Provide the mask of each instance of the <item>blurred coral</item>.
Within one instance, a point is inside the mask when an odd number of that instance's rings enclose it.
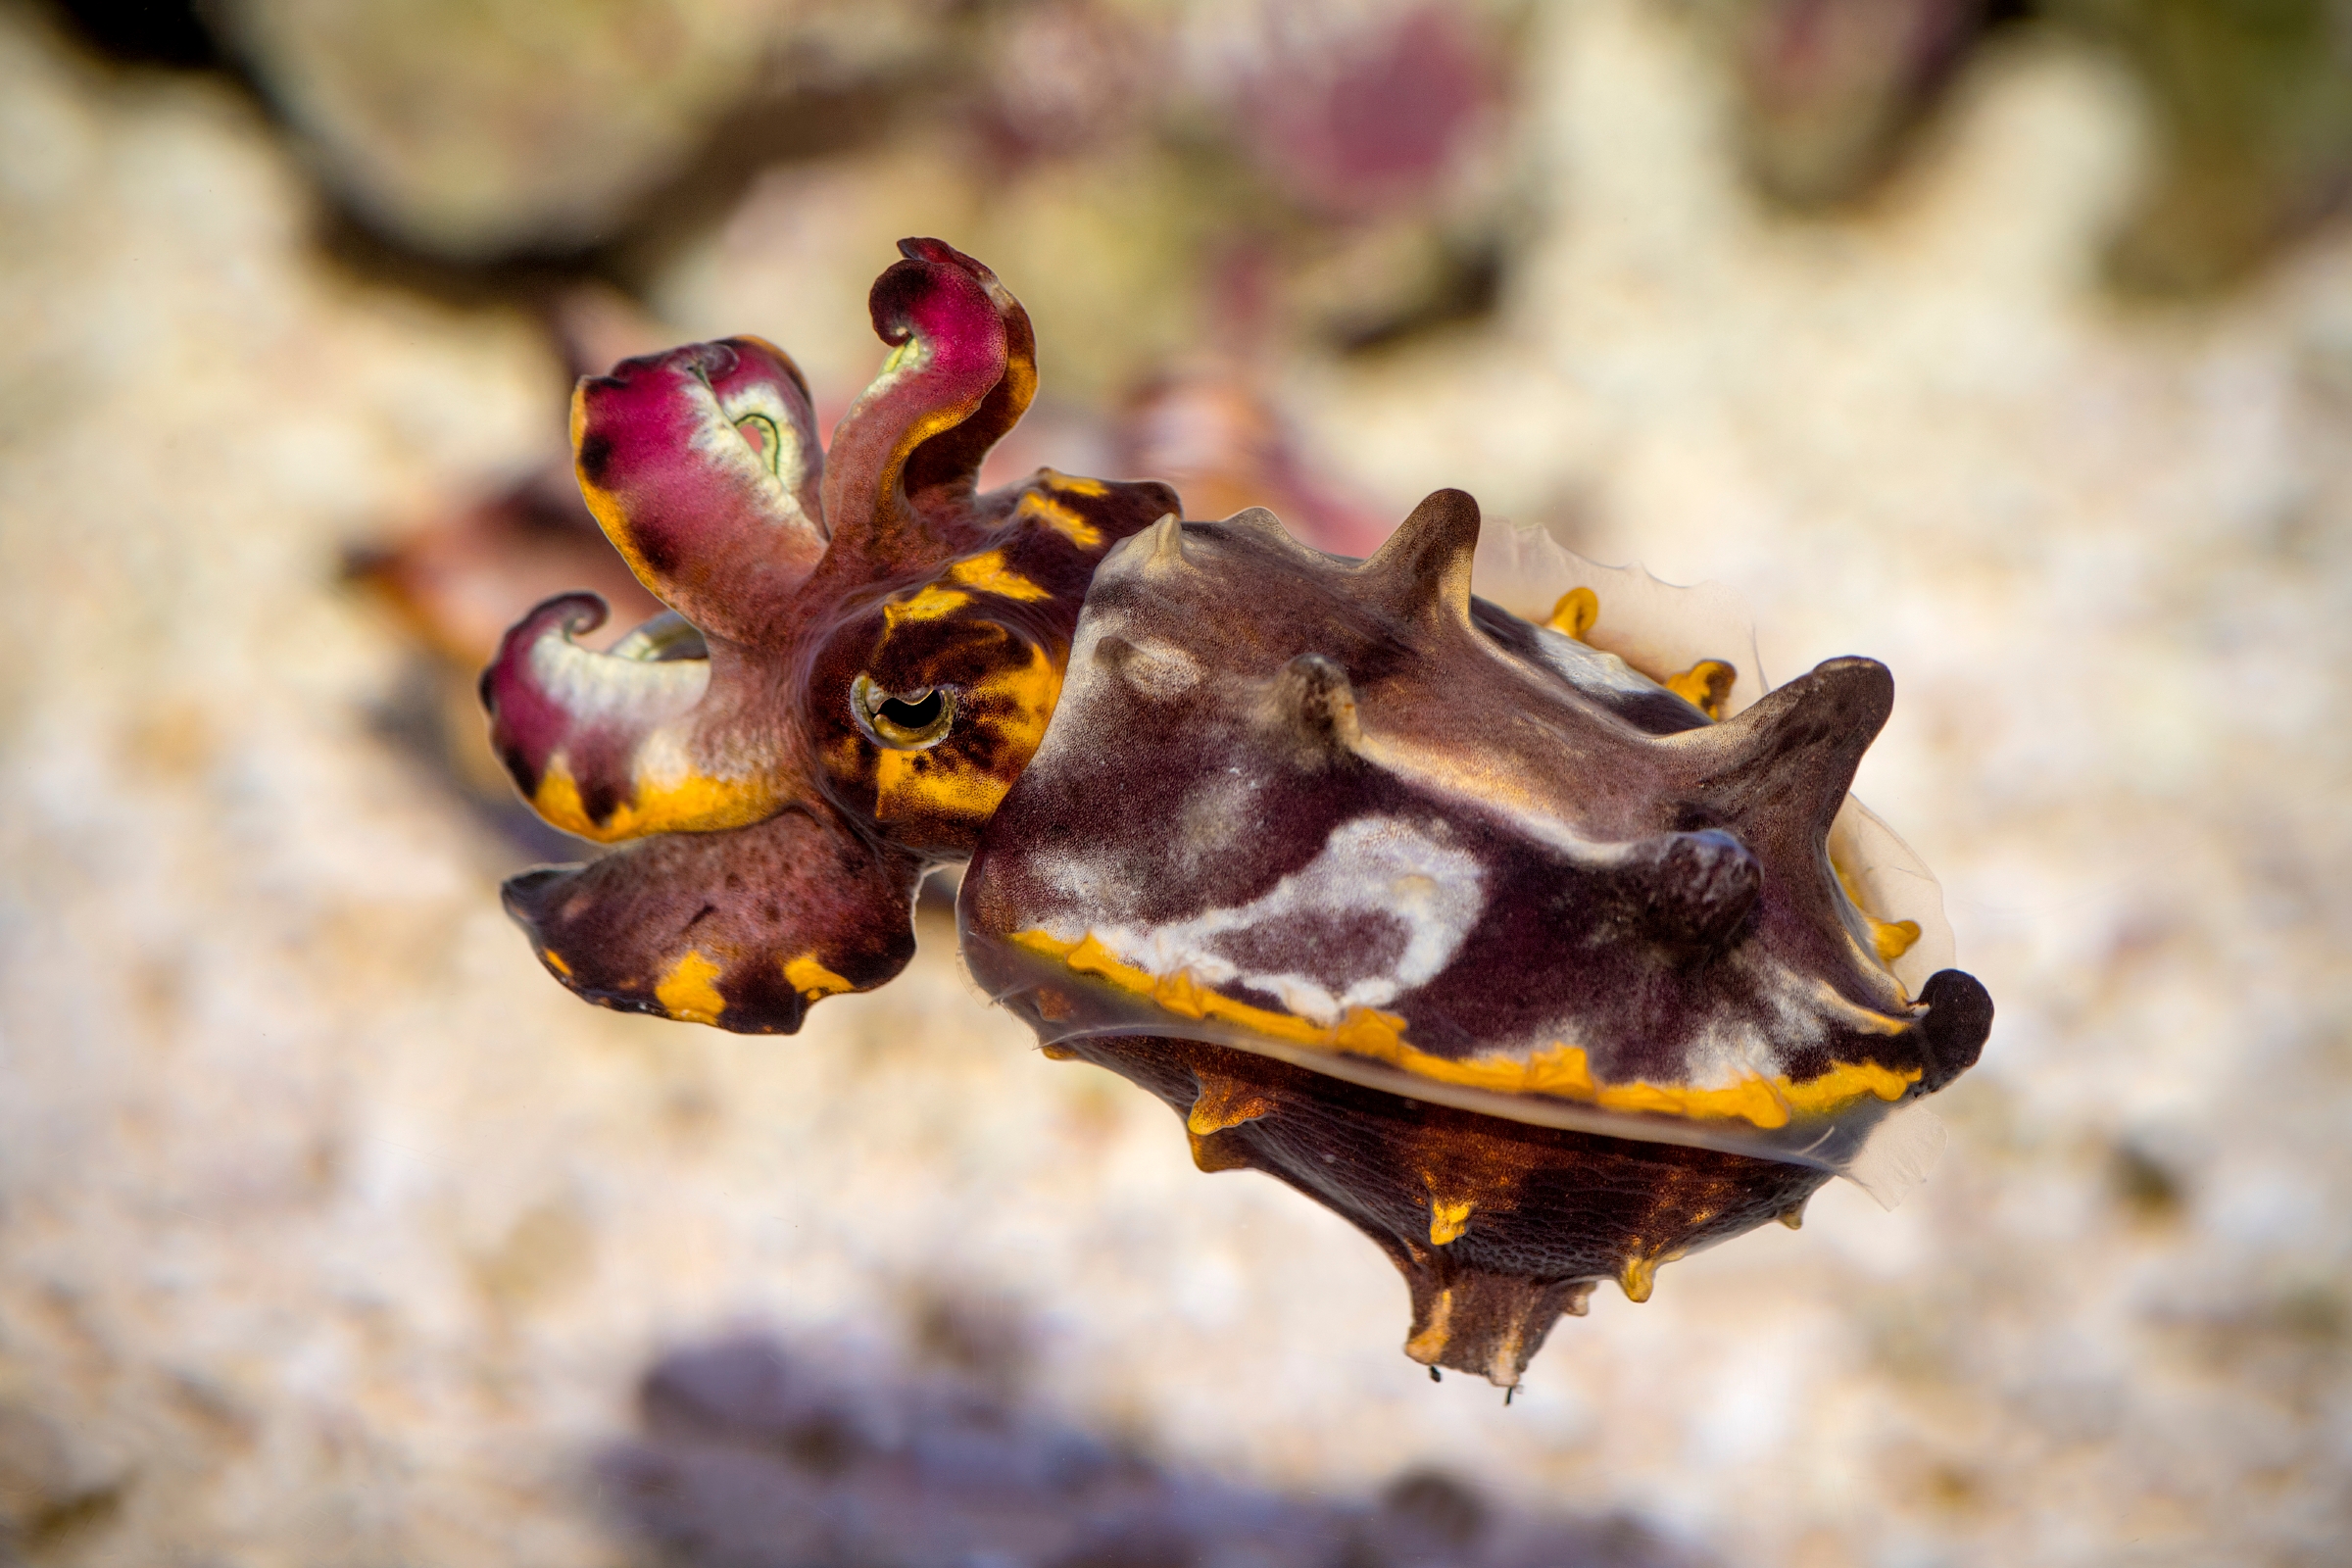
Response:
[[[2342,205],[2352,190],[2352,5],[2343,0],[1727,0],[1715,13],[1729,24],[1744,162],[1763,193],[1797,210],[1831,209],[1864,196],[1901,165],[1919,130],[1994,23],[2026,23],[2100,47],[2125,69],[2144,97],[2152,133],[2151,170],[2108,255],[2110,279],[2129,293],[2182,294],[2208,291],[2239,279]]]
[[[1273,511],[1304,540],[1320,549],[1347,556],[1369,556],[1395,526],[1318,472],[1298,454],[1297,434],[1260,382],[1244,367],[1229,361],[1202,359],[1173,368],[1135,391],[1114,427],[1116,461],[1121,471],[1164,475],[1187,497],[1188,516],[1219,518],[1257,505]]]
[[[1829,206],[1857,196],[1895,164],[1916,124],[1932,108],[1976,38],[1988,0],[1737,0],[1733,22],[1746,157],[1751,174],[1769,195],[1802,209]]]
[[[1254,12],[1254,33],[1237,33],[1231,89],[1243,121],[1248,151],[1285,189],[1310,209],[1340,217],[1430,204],[1462,170],[1480,137],[1494,132],[1503,81],[1495,44],[1479,10],[1427,4],[1312,8],[1267,3]]]
[[[2111,273],[2128,290],[2160,294],[2206,291],[2236,280],[2352,198],[2352,0],[2046,0],[2052,16],[2112,46],[2141,83],[2154,121],[2156,168],[2109,255]]]

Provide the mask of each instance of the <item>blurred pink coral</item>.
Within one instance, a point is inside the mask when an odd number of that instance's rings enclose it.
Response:
[[[1491,42],[1466,13],[1445,6],[1425,5],[1372,16],[1268,8],[1266,48],[1239,93],[1250,151],[1263,168],[1295,197],[1312,209],[1340,216],[1368,214],[1426,200],[1452,174],[1498,108],[1500,74]]]

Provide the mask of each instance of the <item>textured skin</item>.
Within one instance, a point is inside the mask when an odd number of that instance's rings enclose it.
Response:
[[[1720,1152],[1528,1125],[1382,1093],[1231,1049],[1166,1037],[1088,1036],[1052,1049],[1118,1072],[1189,1118],[1200,1103],[1253,1111],[1245,1121],[1192,1137],[1195,1161],[1204,1171],[1251,1168],[1269,1173],[1349,1220],[1389,1253],[1410,1289],[1413,1320],[1406,1352],[1426,1364],[1456,1368],[1514,1385],[1563,1310],[1581,1315],[1593,1282],[1616,1278],[1643,1295],[1654,1265],[1794,1211],[1830,1177],[1820,1169]],[[1433,1217],[1440,1204],[1470,1202],[1470,1222],[1449,1243],[1432,1244]],[[1223,1119],[1213,1107],[1200,1124]]]
[[[506,903],[552,972],[588,1001],[751,1032],[794,1032],[813,1000],[885,982],[912,954],[910,900],[925,865],[963,857],[1043,732],[1093,565],[1116,542],[1182,505],[1166,485],[1078,479],[1047,471],[984,496],[975,487],[980,459],[1020,417],[1035,390],[1034,337],[1024,311],[985,268],[936,240],[908,240],[870,297],[875,331],[898,352],[820,451],[803,377],[779,349],[754,338],[689,345],[582,380],[573,405],[574,466],[592,511],[642,583],[674,611],[599,654],[572,641],[604,621],[603,601],[583,593],[550,599],[512,630],[481,683],[496,747],[524,796],[556,827],[628,848],[593,865],[540,868],[510,884]],[[883,729],[870,715],[920,711],[925,702],[953,716],[943,739]]]
[[[1825,1176],[1822,1138],[1871,1128],[1887,1105],[1941,1086],[1977,1057],[1991,1005],[1972,977],[1947,969],[1910,998],[1872,946],[1872,923],[1840,888],[1826,842],[1857,763],[1891,708],[1891,677],[1868,659],[1829,662],[1722,723],[1624,666],[1470,598],[1477,507],[1460,492],[1438,492],[1364,564],[1302,548],[1262,511],[1218,522],[1162,522],[1111,554],[1089,591],[1060,706],[1031,764],[989,823],[962,891],[960,912],[971,972],[1061,1052],[1109,1065],[1186,1112],[1201,1164],[1264,1168],[1339,1211],[1379,1240],[1414,1289],[1414,1356],[1514,1383],[1554,1317],[1595,1279],[1616,1278],[1641,1298],[1657,1263],[1793,1208]],[[1545,1106],[1573,1106],[1594,1131],[1533,1125]],[[1458,1109],[1410,1098],[1443,1087]]]

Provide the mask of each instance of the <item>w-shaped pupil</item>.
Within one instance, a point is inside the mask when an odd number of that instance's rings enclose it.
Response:
[[[945,696],[936,689],[915,700],[885,698],[876,709],[877,715],[894,724],[909,730],[922,730],[936,722],[944,711]]]

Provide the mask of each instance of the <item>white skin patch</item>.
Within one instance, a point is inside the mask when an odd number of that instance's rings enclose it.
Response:
[[[1826,1033],[1823,1016],[1814,1003],[1816,991],[1779,963],[1760,961],[1754,954],[1740,953],[1730,956],[1755,992],[1769,1001],[1772,1014],[1763,1024],[1718,1017],[1688,1045],[1680,1082],[1685,1086],[1699,1089],[1732,1087],[1750,1077],[1773,1078],[1787,1071],[1788,1057],[1818,1043]],[[1610,1074],[1609,1054],[1595,1041],[1590,1047],[1604,1075]]]
[[[755,383],[731,390],[723,401],[706,384],[697,385],[688,393],[698,405],[692,448],[758,493],[775,520],[808,527],[797,497],[797,488],[805,475],[807,455],[800,450],[798,434],[781,391],[771,386]],[[756,448],[739,423],[755,416],[766,422],[760,432],[761,447]],[[768,440],[775,441],[775,451],[763,450]]]
[[[1200,663],[1183,650],[1155,639],[1131,642],[1132,654],[1122,662],[1119,673],[1125,681],[1143,695],[1163,700],[1180,696],[1198,684],[1203,675]]]
[[[1544,662],[1580,691],[1600,695],[1615,694],[1638,696],[1665,693],[1666,688],[1636,670],[1620,656],[1597,649],[1540,624],[1535,629]]]
[[[1277,997],[1287,1010],[1320,1023],[1336,1023],[1349,1008],[1384,1005],[1437,976],[1456,956],[1484,907],[1483,868],[1473,856],[1439,842],[1412,825],[1393,818],[1362,817],[1336,827],[1315,859],[1245,906],[1211,910],[1169,925],[1094,927],[1093,936],[1125,962],[1161,977],[1187,970],[1204,985],[1236,983]],[[1401,926],[1405,940],[1384,968],[1355,977],[1338,992],[1304,974],[1247,971],[1223,952],[1219,938],[1290,931],[1317,919],[1381,916]]]
[[[562,628],[553,628],[533,643],[528,656],[533,681],[579,724],[601,721],[640,724],[655,724],[687,711],[701,700],[710,682],[708,660],[650,661],[602,653],[579,647]]]

